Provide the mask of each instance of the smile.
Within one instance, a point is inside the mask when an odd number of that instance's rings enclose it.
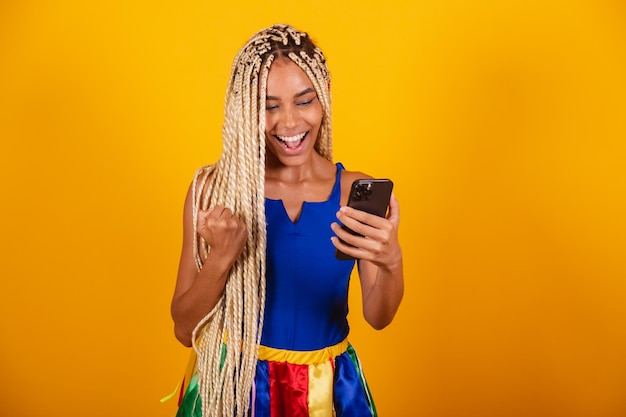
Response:
[[[296,135],[290,136],[284,136],[274,135],[279,141],[282,144],[288,149],[293,150],[299,147],[302,143],[309,132],[308,131]]]

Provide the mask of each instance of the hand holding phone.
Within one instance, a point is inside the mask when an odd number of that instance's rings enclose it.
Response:
[[[388,179],[361,179],[353,181],[347,205],[352,208],[359,210],[381,217],[385,217],[387,212],[390,199],[393,187],[393,182]],[[337,249],[335,253],[336,258],[340,260],[354,260],[355,258],[342,252]],[[360,235],[342,224],[343,229],[354,235]],[[342,243],[347,244],[343,240]]]

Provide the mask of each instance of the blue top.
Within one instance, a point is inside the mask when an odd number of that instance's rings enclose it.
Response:
[[[347,319],[348,309],[348,288],[350,275],[354,266],[355,261],[340,261],[335,258],[335,248],[330,239],[334,234],[330,227],[331,223],[337,221],[336,214],[340,207],[341,187],[341,171],[345,168],[338,162],[336,180],[328,200],[321,202],[304,202],[300,216],[296,222],[292,222],[285,209],[282,200],[265,199],[267,234],[266,306],[261,344],[275,348],[301,351],[321,349],[338,343],[347,337],[349,330]]]

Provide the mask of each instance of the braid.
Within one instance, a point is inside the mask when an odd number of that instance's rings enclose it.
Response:
[[[254,378],[263,322],[266,292],[266,225],[264,205],[265,195],[265,104],[268,76],[272,62],[278,58],[290,58],[307,74],[315,88],[323,110],[323,119],[315,149],[321,155],[332,162],[330,111],[330,77],[323,54],[313,43],[307,34],[286,25],[276,25],[259,32],[250,38],[234,59],[225,99],[225,118],[222,131],[223,148],[221,157],[214,165],[203,167],[197,172],[192,185],[194,230],[194,257],[199,271],[211,249],[197,232],[197,211],[221,204],[232,209],[235,216],[246,224],[248,236],[243,252],[230,269],[223,294],[214,308],[201,320],[193,331],[192,344],[198,356],[199,395],[204,417],[225,417],[246,415],[250,406],[250,395]]]

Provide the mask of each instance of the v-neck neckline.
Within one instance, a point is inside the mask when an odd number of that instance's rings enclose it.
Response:
[[[304,214],[305,208],[309,205],[322,204],[326,204],[330,202],[339,202],[341,193],[341,171],[344,169],[342,163],[336,163],[336,171],[334,184],[330,194],[326,200],[320,201],[303,201],[299,213],[299,215],[295,220],[290,217],[282,199],[272,199],[267,197],[265,198],[266,202],[271,202],[275,204],[280,204],[282,211],[288,220],[294,225],[299,224]]]

